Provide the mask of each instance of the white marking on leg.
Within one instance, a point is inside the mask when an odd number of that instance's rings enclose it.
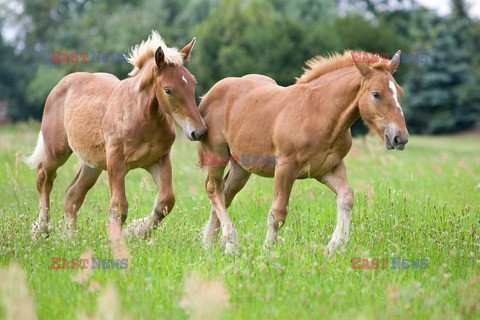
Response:
[[[403,111],[399,103],[398,99],[398,95],[396,87],[393,81],[391,79],[389,82],[389,87],[392,91],[393,93],[393,97],[397,107],[399,108],[403,116]]]
[[[329,175],[324,178],[325,183],[335,190],[337,195],[337,224],[330,241],[326,249],[327,255],[331,256],[336,250],[340,245],[345,245],[348,241],[349,230],[349,226],[351,218],[350,214],[352,209],[353,203],[353,194],[351,190],[348,186],[341,185],[339,180],[334,176]]]
[[[265,246],[268,248],[272,248],[275,242],[277,235],[277,229],[275,225],[275,219],[274,215],[270,210],[268,215],[267,222],[267,232],[265,242]]]
[[[340,242],[344,244],[348,243],[349,230],[349,226],[351,218],[351,214],[350,214],[352,209],[349,202],[346,198],[344,194],[340,194],[340,195],[337,201],[338,211],[338,216],[337,218],[338,222],[337,222],[340,227]]]
[[[213,239],[215,236],[215,224],[214,222],[216,214],[215,209],[212,204],[209,219],[204,227],[203,238],[205,248],[209,248]]]

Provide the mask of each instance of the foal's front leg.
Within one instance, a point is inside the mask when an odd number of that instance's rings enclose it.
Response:
[[[225,205],[225,201],[223,177],[225,167],[221,166],[210,166],[208,169],[208,174],[205,185],[212,206],[211,217],[215,213],[222,227],[222,240],[225,245],[225,253],[228,255],[233,255],[237,254],[239,250],[238,245],[238,234],[229,216]]]
[[[290,194],[298,173],[298,169],[295,161],[286,159],[280,159],[278,165],[275,170],[274,181],[274,198],[267,219],[267,231],[265,245],[268,248],[272,248],[277,238],[278,229],[284,225],[287,215],[287,210]]]
[[[108,174],[110,191],[110,195],[109,216],[110,224],[118,225],[118,228],[125,223],[127,217],[128,211],[128,202],[126,197],[125,188],[125,178],[127,171],[123,159],[119,159],[118,157],[109,157],[107,164],[107,170]]]
[[[329,257],[335,252],[340,245],[346,245],[348,241],[349,231],[349,227],[354,200],[353,192],[347,181],[346,168],[343,161],[333,169],[333,170],[322,177],[318,180],[327,186],[336,194],[337,200],[337,224],[330,241],[326,248],[326,253]]]
[[[172,184],[172,170],[169,155],[168,153],[159,162],[148,169],[154,180],[159,190],[155,202],[152,212],[146,217],[134,220],[124,231],[125,236],[132,235],[143,238],[147,236],[163,219],[173,208],[175,201]]]

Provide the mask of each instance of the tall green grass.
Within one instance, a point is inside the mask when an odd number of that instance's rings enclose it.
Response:
[[[181,304],[186,293],[185,280],[192,275],[205,279],[219,279],[229,293],[228,307],[219,315],[224,319],[296,318],[339,319],[364,318],[428,318],[447,319],[480,317],[480,145],[478,137],[412,137],[404,152],[387,152],[377,137],[356,140],[346,160],[350,183],[355,192],[350,241],[345,251],[328,260],[322,250],[330,239],[336,223],[335,196],[324,186],[312,180],[297,181],[292,192],[289,215],[280,235],[283,243],[271,251],[263,250],[267,214],[272,198],[273,180],[253,176],[237,197],[229,211],[238,231],[241,253],[236,257],[225,256],[220,245],[205,251],[201,244],[202,228],[208,218],[210,206],[204,188],[205,173],[196,167],[196,145],[179,134],[172,153],[176,207],[149,239],[127,241],[131,256],[127,270],[94,270],[88,281],[77,283],[72,278],[79,270],[51,270],[51,257],[77,258],[90,248],[95,256],[111,259],[112,251],[106,236],[107,210],[109,199],[108,181],[104,173],[88,195],[79,215],[79,235],[73,239],[65,237],[63,212],[64,192],[80,166],[80,161],[74,156],[59,170],[52,195],[53,234],[40,243],[32,243],[29,231],[38,211],[38,196],[36,190],[36,173],[18,160],[33,150],[39,127],[37,123],[0,127],[0,268],[15,261],[26,271],[28,284],[38,317],[42,319],[91,317],[99,313],[105,288],[113,288],[120,302],[110,309],[127,317],[144,318],[185,319],[188,315]],[[128,174],[126,185],[130,208],[127,223],[150,212],[157,190],[146,172],[136,170]],[[429,258],[428,268],[424,270],[352,270],[351,257],[390,259],[394,256],[409,259]],[[6,307],[0,304],[0,317],[6,317]]]

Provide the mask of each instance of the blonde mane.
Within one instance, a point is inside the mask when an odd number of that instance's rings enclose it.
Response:
[[[164,41],[158,32],[152,29],[151,35],[144,41],[142,41],[140,45],[136,45],[132,47],[128,57],[127,61],[134,66],[133,70],[129,74],[129,76],[133,76],[137,74],[144,65],[147,60],[155,56],[155,51],[161,46],[165,56],[165,61],[169,64],[179,66],[183,64],[183,55],[179,52],[177,48],[171,48],[167,47]]]
[[[296,79],[296,83],[307,83],[325,74],[341,68],[349,67],[354,65],[352,57],[352,51],[346,51],[342,54],[334,52],[327,57],[317,56],[307,61],[304,70],[304,74],[300,77]],[[362,63],[366,63],[373,68],[380,69],[386,69],[388,64],[389,60],[381,57],[377,54],[357,51],[360,55],[359,57]]]

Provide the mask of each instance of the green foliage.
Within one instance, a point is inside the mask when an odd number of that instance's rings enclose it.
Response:
[[[342,18],[335,19],[333,27],[338,38],[340,48],[359,50],[363,50],[369,52],[381,53],[386,52],[388,53],[395,49],[395,47],[398,43],[395,37],[395,31],[391,24],[377,23],[375,24],[359,15],[353,15]]]
[[[37,118],[42,114],[31,108],[25,101],[25,87],[29,80],[28,75],[31,70],[29,65],[21,55],[15,53],[15,49],[5,43],[1,37],[0,40],[0,101],[2,105],[6,102],[7,104],[7,111],[12,118],[20,118],[27,115]],[[12,108],[11,106],[16,106],[16,108]]]
[[[69,1],[65,0],[17,1],[24,7],[21,13],[4,3],[0,4],[0,24],[16,30],[18,38],[14,43],[0,43],[0,64],[2,72],[0,79],[0,98],[8,102],[11,116],[18,120],[32,117],[39,118],[47,95],[58,76],[79,71],[112,73],[124,79],[132,67],[125,63],[50,64],[51,51],[82,52],[124,53],[147,36],[153,28],[158,30],[170,46],[182,47],[195,36],[198,40],[189,67],[199,81],[197,95],[203,95],[218,81],[226,77],[257,73],[272,77],[281,85],[291,85],[301,73],[305,61],[315,56],[348,49],[392,54],[399,49],[405,52],[428,52],[432,58],[424,65],[402,64],[395,76],[398,82],[407,88],[404,101],[408,125],[413,132],[453,132],[471,127],[478,118],[478,91],[480,75],[480,42],[476,41],[480,34],[480,21],[469,19],[464,0],[452,1],[453,14],[442,18],[431,11],[418,7],[408,0],[370,0],[337,2],[333,0],[142,0],[129,1],[121,0],[100,1],[96,0]],[[352,130],[359,133],[363,130],[357,123]],[[448,51],[448,57],[441,56]]]
[[[478,91],[478,82],[471,70],[469,54],[462,42],[461,34],[466,27],[465,21],[451,18],[445,19],[441,23],[430,25],[427,32],[434,32],[433,40],[429,37],[424,37],[428,40],[417,45],[417,51],[429,53],[428,60],[417,65],[415,69],[412,69],[407,78],[405,101],[407,119],[412,132],[416,132],[433,134],[453,132],[470,128],[475,124],[480,106],[480,95]]]
[[[0,37],[0,71],[1,69],[0,78],[0,99],[6,99],[10,98],[14,95],[15,91],[15,82],[18,75],[18,71],[15,65],[15,54],[13,48],[6,45]]]
[[[324,37],[317,37],[316,43],[312,43],[313,38],[309,35],[312,31],[308,30],[297,21],[294,21],[274,10],[271,4],[266,1],[252,0],[254,1],[227,0],[211,10],[210,15],[197,27],[198,45],[192,59],[191,67],[201,82],[199,92],[206,92],[216,81],[229,76],[242,76],[249,73],[263,74],[272,77],[281,85],[290,85],[301,72],[301,67],[306,57],[315,55],[314,49],[333,49],[327,46],[330,38],[326,33]]]
[[[34,104],[39,101],[45,101],[49,93],[56,84],[62,79],[65,74],[62,69],[56,68],[55,66],[45,65],[40,65],[35,72],[32,80],[29,84],[25,92],[27,101]]]

